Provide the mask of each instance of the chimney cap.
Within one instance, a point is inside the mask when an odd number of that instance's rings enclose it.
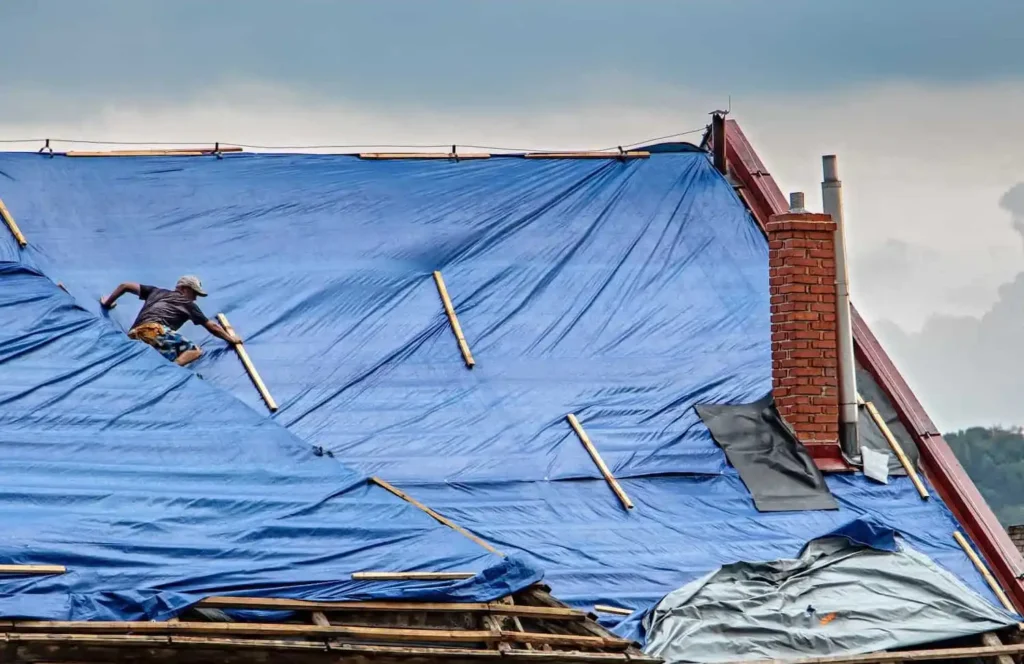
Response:
[[[805,196],[803,192],[791,192],[790,196],[789,213],[805,213],[809,211],[805,207]]]

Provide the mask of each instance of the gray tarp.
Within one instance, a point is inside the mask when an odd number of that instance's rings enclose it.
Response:
[[[720,662],[742,660],[856,654],[915,645],[993,630],[1014,624],[1018,618],[989,603],[949,573],[899,539],[899,551],[884,551],[857,545],[842,537],[829,537],[809,542],[799,559],[760,563],[729,564],[667,595],[643,620],[648,642],[644,652],[672,662]]]

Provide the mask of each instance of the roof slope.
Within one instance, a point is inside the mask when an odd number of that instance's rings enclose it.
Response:
[[[504,561],[380,488],[332,458],[313,455],[309,445],[214,386],[173,365],[76,305],[72,298],[39,273],[18,264],[0,263],[0,499],[0,562],[7,564],[55,564],[67,566],[67,574],[48,576],[0,576],[0,615],[59,620],[164,620],[205,596],[237,593],[324,600],[409,597],[490,600],[540,578],[515,561]],[[355,571],[415,569],[437,571],[488,571],[493,577],[415,586],[350,580]]]
[[[274,419],[311,444],[334,451],[345,463],[393,482],[506,551],[519,551],[545,570],[556,595],[581,607],[601,602],[643,609],[669,591],[725,562],[795,557],[805,542],[863,514],[889,525],[988,599],[992,595],[950,535],[957,525],[941,501],[922,502],[906,477],[881,487],[855,475],[828,478],[842,509],[835,512],[757,513],[743,484],[692,409],[697,402],[740,403],[757,399],[770,390],[767,248],[763,237],[732,189],[699,152],[631,160],[364,161],[344,156],[251,155],[214,158],[46,159],[31,155],[0,156],[1,193],[30,238],[24,255],[96,312],[97,297],[122,279],[169,284],[182,272],[200,273],[211,291],[210,306],[227,312],[281,408]],[[196,368],[211,382],[266,412],[231,351],[186,327],[209,351]],[[637,506],[625,513],[565,421],[575,412]],[[430,272],[441,269],[478,365],[466,370],[444,315]],[[130,324],[135,308],[126,300],[112,315],[122,328]]]

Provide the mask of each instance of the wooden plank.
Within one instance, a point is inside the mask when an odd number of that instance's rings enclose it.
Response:
[[[1,199],[0,200],[0,215],[21,249],[27,246],[27,241],[13,217]]]
[[[68,157],[129,157],[152,156],[176,156],[180,157],[191,156],[203,156],[210,153],[197,150],[135,150],[131,151],[68,151],[63,154]]]
[[[460,325],[440,271],[433,271],[433,277],[452,330],[457,340],[457,342],[467,368],[472,369],[475,364],[475,361],[471,353]]]
[[[36,632],[115,633],[174,635],[223,635],[240,634],[278,637],[283,636],[300,637],[340,637],[360,640],[435,643],[490,643],[499,638],[488,631],[475,630],[425,629],[403,629],[379,627],[341,625],[320,626],[316,625],[264,623],[243,623],[181,622],[175,623],[148,621],[15,621],[15,630]]]
[[[68,151],[62,154],[71,157],[114,157],[137,156],[196,156],[211,155],[217,153],[239,153],[243,151],[242,147],[228,146],[200,146],[202,147],[145,149],[74,151]]]
[[[502,654],[506,657],[511,657],[519,661],[536,661],[550,663],[562,662],[566,663],[585,662],[642,662],[659,663],[664,660],[656,658],[636,658],[625,653],[609,653],[570,651],[517,650],[516,650],[513,649]]]
[[[565,607],[562,603],[549,594],[543,586],[538,584],[530,587],[521,593],[521,597],[546,607]],[[611,632],[595,621],[588,620],[573,623],[572,626],[593,636],[606,637],[616,637]],[[628,651],[632,658],[641,654],[639,650],[635,648],[629,648]]]
[[[315,650],[325,651],[324,642],[316,641],[260,639],[247,639],[216,637],[171,636],[153,635],[119,634],[20,633],[9,632],[0,636],[10,642],[29,644],[69,645],[83,647],[119,647],[130,646],[152,648],[172,646],[193,646],[203,648],[252,648],[273,650],[286,649]]]
[[[539,645],[588,647],[595,648],[619,649],[624,650],[632,645],[631,641],[614,637],[589,636],[570,634],[562,634],[531,632],[518,632],[502,630],[501,635],[503,640]]]
[[[984,563],[977,554],[964,536],[958,531],[954,531],[953,537],[965,552],[977,570],[984,577],[985,581],[1007,611],[1011,613],[1017,612],[1005,593]]]
[[[414,505],[441,523],[449,527],[475,542],[494,554],[504,557],[506,555],[499,551],[482,539],[426,506],[378,477],[374,476],[369,479],[370,481],[380,486],[393,494]]]
[[[535,152],[523,154],[523,157],[530,159],[627,159],[646,158],[650,157],[650,153],[646,151],[628,151],[623,153],[583,151],[577,152],[567,151],[569,152]]]
[[[878,652],[859,655],[846,655],[798,658],[783,660],[734,660],[733,664],[894,664],[898,662],[911,662],[966,659],[985,657],[995,657],[1003,655],[1016,655],[1024,653],[1024,644],[1014,644],[1012,645],[952,648],[942,648],[927,650],[913,650],[893,652]]]
[[[630,615],[634,612],[629,609],[599,604],[594,606],[594,610],[598,612],[626,616]]]
[[[594,648],[626,649],[631,643],[623,639],[581,635],[477,630],[399,628],[344,625],[314,625],[267,623],[232,623],[129,621],[15,621],[15,630],[26,632],[102,634],[116,634],[125,633],[151,635],[226,635],[237,634],[266,636],[319,637],[335,637],[382,642],[457,643],[496,643],[500,641],[513,641],[536,644],[563,645]]]
[[[450,659],[483,658],[496,658],[502,655],[496,648],[491,650],[444,647],[405,647],[355,644],[343,644],[332,650],[351,654],[366,655],[378,657],[386,655],[404,659],[428,658],[439,658],[439,661],[450,661]]]
[[[488,153],[419,153],[415,152],[401,153],[359,153],[358,158],[368,160],[414,160],[437,159],[454,160],[475,159],[489,159],[492,155]]]
[[[352,580],[375,581],[394,581],[411,580],[426,581],[449,580],[459,580],[471,578],[476,574],[471,572],[356,572],[351,575]]]
[[[991,632],[981,634],[981,641],[983,646],[992,647],[1002,646],[1003,644],[998,635]],[[995,658],[995,664],[1015,664],[1014,659],[1008,655],[1000,655]]]
[[[566,417],[569,423],[590,455],[607,482],[622,504],[627,510],[635,508],[633,504],[623,490],[606,465],[579,422],[575,415],[570,413]]]
[[[434,613],[460,613],[504,615],[526,618],[552,620],[585,620],[585,612],[569,608],[519,605],[500,602],[469,602],[465,603],[451,602],[353,601],[330,602],[269,598],[215,596],[201,601],[196,605],[201,608],[230,608],[254,610],[266,610],[352,612],[403,612],[422,611]]]
[[[156,637],[168,639],[173,646],[189,646],[199,648],[223,648],[235,650],[241,649],[293,650],[291,649],[324,651],[327,649],[323,641],[288,639],[247,639],[220,637],[208,637],[175,635],[167,637]]]
[[[233,345],[244,367],[250,378],[271,412],[277,412],[278,406],[260,376],[242,343]],[[221,326],[230,334],[235,335],[235,331],[223,313],[217,313],[217,319]]]
[[[865,402],[858,394],[858,401],[862,402],[871,417],[882,433],[917,490],[922,499],[929,499],[929,493],[917,473],[912,463],[905,453],[902,447],[889,428],[874,404],[870,402]]]
[[[32,565],[0,564],[0,574],[17,575],[49,575],[62,574],[66,573],[66,567],[62,565]]]

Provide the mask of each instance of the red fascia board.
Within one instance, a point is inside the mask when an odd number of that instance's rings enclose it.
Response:
[[[989,564],[1003,588],[1008,591],[1018,609],[1024,607],[1024,586],[1019,578],[1024,574],[1024,559],[961,465],[950,447],[938,431],[909,387],[861,316],[853,309],[852,316],[856,354],[861,363],[872,373],[917,442],[926,474],[933,485],[959,522],[964,525]]]
[[[972,482],[906,382],[856,309],[851,306],[855,349],[859,361],[872,375],[886,394],[918,446],[925,474],[977,547],[1001,585],[1007,591],[1018,610],[1024,609],[1024,559]],[[727,121],[727,164],[734,181],[741,187],[737,191],[763,230],[771,215],[787,212],[788,207],[786,198],[755,152],[736,121]]]

